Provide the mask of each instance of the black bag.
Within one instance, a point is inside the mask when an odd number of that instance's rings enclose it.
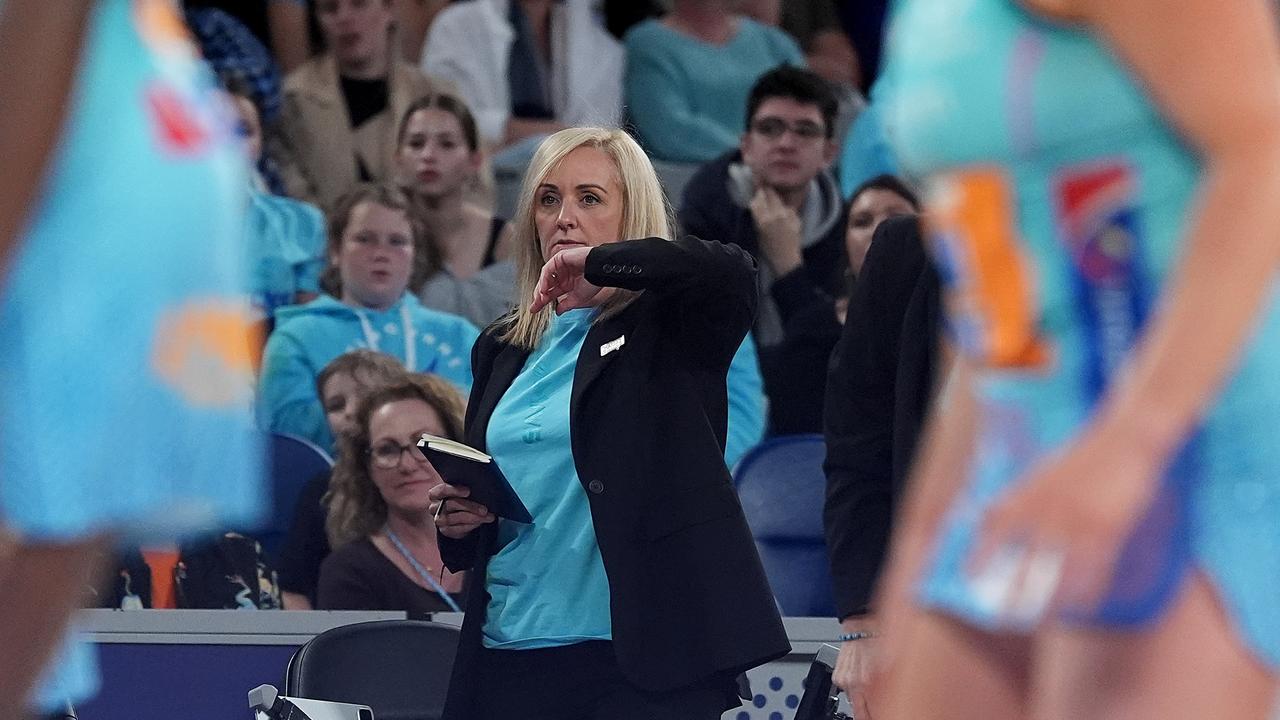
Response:
[[[229,531],[214,539],[182,545],[175,571],[175,591],[177,607],[185,609],[278,609],[282,607],[276,573],[266,564],[260,544],[251,538]]]
[[[88,603],[87,607],[115,609],[140,609],[152,607],[151,570],[138,549],[128,548],[104,554],[103,561],[115,572],[100,586],[91,587],[91,598]]]

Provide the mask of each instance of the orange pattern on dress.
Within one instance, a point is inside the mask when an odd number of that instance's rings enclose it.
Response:
[[[254,322],[248,307],[222,300],[190,302],[161,316],[152,353],[152,366],[159,377],[194,406],[218,408],[246,408],[252,399],[255,375],[263,341],[261,325]]]
[[[925,222],[931,239],[944,245],[942,250],[950,281],[946,293],[949,313],[959,322],[962,346],[990,366],[1012,368],[1040,368],[1049,362],[1051,353],[1039,330],[1039,310],[1033,276],[1016,228],[1013,197],[1004,174],[997,168],[978,168],[939,177],[931,191]]]

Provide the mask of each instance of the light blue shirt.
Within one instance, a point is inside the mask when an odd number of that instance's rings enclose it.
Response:
[[[246,247],[250,267],[250,294],[255,308],[268,318],[273,317],[277,308],[294,303],[298,292],[319,293],[320,275],[325,266],[326,228],[323,214],[315,206],[289,198],[276,196],[254,187],[249,194]]]
[[[804,54],[794,40],[782,30],[739,17],[737,33],[723,46],[706,43],[670,28],[658,20],[648,20],[631,29],[625,37],[627,59],[624,86],[626,111],[645,149],[657,159],[694,163],[708,162],[737,145],[745,124],[746,105],[751,88],[762,74],[781,65],[805,66]]]
[[[485,586],[490,596],[483,632],[483,646],[491,648],[525,649],[562,646],[584,641],[611,638],[610,593],[588,502],[575,467],[570,441],[570,400],[576,362],[595,310],[577,309],[556,317],[495,409],[487,430],[487,448],[535,519],[531,526],[499,519],[498,550],[489,562]]]
[[[406,293],[397,304],[384,311],[352,307],[326,294],[307,304],[281,308],[276,315],[276,327],[265,346],[259,390],[259,424],[267,430],[301,436],[332,452],[333,440],[315,384],[321,369],[348,350],[370,349],[395,357],[411,371],[436,373],[453,382],[465,396],[471,388],[470,351],[480,331],[464,318],[423,307],[413,295]]]

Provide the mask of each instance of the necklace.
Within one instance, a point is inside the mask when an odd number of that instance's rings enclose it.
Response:
[[[453,599],[448,592],[414,556],[389,526],[384,526],[385,533],[394,546],[419,576],[450,608],[454,612],[462,612],[462,610]]]

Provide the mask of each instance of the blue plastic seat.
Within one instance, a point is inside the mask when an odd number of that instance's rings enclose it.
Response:
[[[823,524],[823,510],[826,482],[823,466],[825,448],[823,436],[816,434],[773,437],[749,451],[737,465],[733,474],[738,496],[755,540],[767,576],[781,611],[785,616],[808,617],[834,617],[835,609]]]
[[[277,558],[293,519],[299,494],[307,482],[320,475],[331,471],[333,462],[326,452],[306,439],[286,434],[273,433],[268,436],[269,470],[269,482],[271,490],[271,513],[262,526],[249,533],[261,543],[265,556],[274,562]]]

